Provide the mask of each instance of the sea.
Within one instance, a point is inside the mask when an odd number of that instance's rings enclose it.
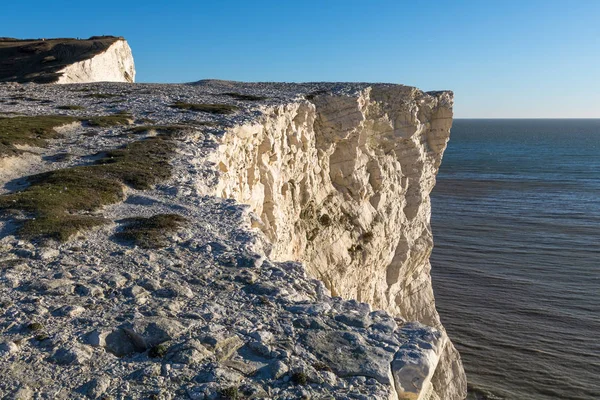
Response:
[[[435,245],[431,258],[433,283],[437,307],[443,323],[461,355],[467,375],[470,399],[550,400],[559,399],[587,400],[600,399],[600,119],[456,119],[432,196],[432,226]]]

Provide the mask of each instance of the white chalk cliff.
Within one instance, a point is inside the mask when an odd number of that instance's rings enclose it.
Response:
[[[452,121],[452,92],[425,93],[413,87],[377,85],[365,89],[353,96],[322,94],[310,95],[310,101],[299,101],[267,109],[259,120],[230,129],[224,139],[215,161],[220,171],[220,180],[216,194],[249,204],[256,217],[254,225],[265,233],[272,245],[270,257],[276,260],[295,260],[303,262],[311,275],[322,280],[333,295],[365,302],[411,321],[417,321],[441,330],[443,337],[436,341],[427,372],[420,372],[424,381],[417,397],[401,397],[406,382],[395,382],[400,398],[459,399],[466,395],[466,380],[458,354],[444,332],[436,310],[430,276],[429,258],[433,245],[430,223],[431,209],[429,196],[448,140]]]
[[[88,59],[73,63],[58,71],[61,75],[56,82],[58,84],[83,83],[100,82],[124,82],[133,83],[135,80],[135,67],[132,52],[126,40],[118,39],[103,52],[95,55]]]

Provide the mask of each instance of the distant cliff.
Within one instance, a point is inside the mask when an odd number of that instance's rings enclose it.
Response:
[[[0,38],[0,82],[17,82],[52,83],[65,84],[69,83],[112,82],[135,82],[135,71],[134,62],[131,50],[126,40],[120,37],[108,36],[98,36],[83,40],[63,38],[55,39],[26,39]]]

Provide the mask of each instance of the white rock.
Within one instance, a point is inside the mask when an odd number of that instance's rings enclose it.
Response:
[[[121,39],[116,41],[105,51],[86,60],[74,63],[59,71],[62,75],[56,83],[61,84],[99,82],[134,82],[136,73],[131,49],[126,40]]]

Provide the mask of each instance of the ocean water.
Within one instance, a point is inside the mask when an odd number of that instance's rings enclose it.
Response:
[[[546,400],[555,399],[600,399],[600,120],[459,120],[454,121],[450,140],[432,197],[432,223],[435,245],[432,255],[432,274],[437,306],[444,324],[462,356],[470,386],[470,399]]]

